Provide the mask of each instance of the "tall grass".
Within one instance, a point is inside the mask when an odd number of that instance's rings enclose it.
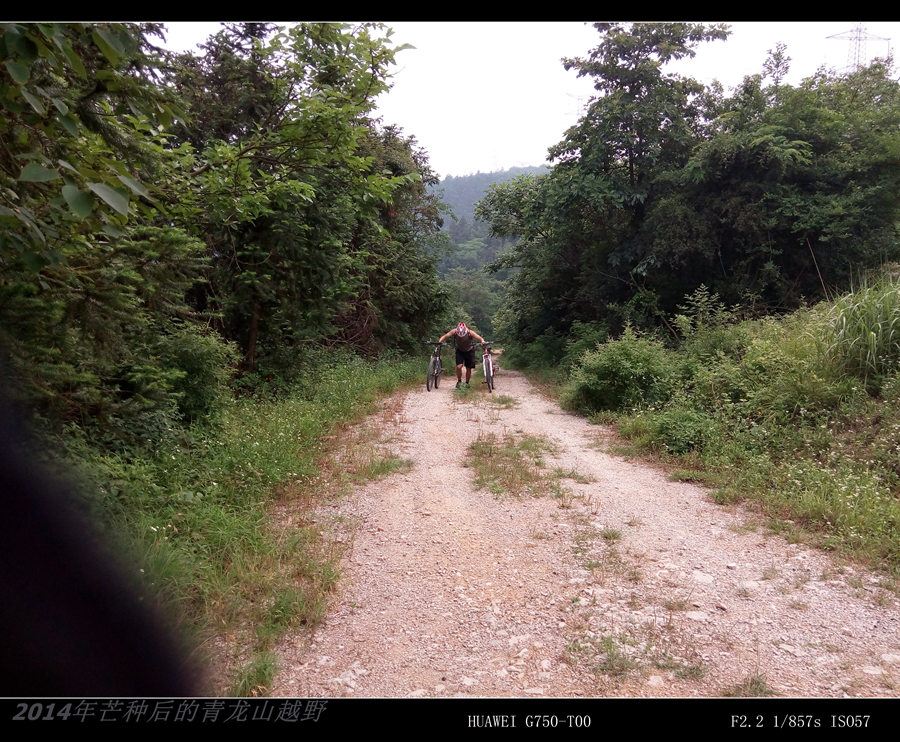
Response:
[[[885,277],[880,280],[839,298],[834,302],[830,316],[832,334],[827,349],[827,356],[837,369],[845,374],[857,376],[867,382],[871,379],[877,379],[900,368],[900,278]]]

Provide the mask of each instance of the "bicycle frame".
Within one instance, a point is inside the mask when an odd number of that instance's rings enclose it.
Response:
[[[489,392],[492,393],[494,384],[493,381],[493,365],[491,345],[488,341],[482,344],[483,350],[483,371],[485,379],[485,383],[487,383]]]
[[[433,387],[438,388],[441,377],[443,373],[443,369],[441,357],[441,351],[444,344],[442,343],[435,346],[429,363],[428,371],[426,377],[426,388],[428,392]]]

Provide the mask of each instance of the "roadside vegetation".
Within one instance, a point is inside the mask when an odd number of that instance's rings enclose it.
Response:
[[[584,353],[569,375],[560,397],[564,407],[617,424],[620,434],[639,450],[648,451],[671,463],[677,479],[701,481],[713,486],[720,503],[752,499],[771,518],[774,528],[804,534],[822,547],[871,561],[896,573],[900,567],[900,361],[900,281],[887,275],[833,300],[784,316],[742,321],[702,288],[672,320],[681,332],[677,346],[632,329]]]

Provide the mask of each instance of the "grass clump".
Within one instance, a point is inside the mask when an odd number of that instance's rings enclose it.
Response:
[[[544,454],[556,452],[556,446],[542,436],[517,436],[510,434],[501,437],[491,433],[482,433],[468,446],[466,463],[474,469],[476,474],[475,485],[499,495],[528,496],[561,496],[562,489],[556,476],[545,469]]]
[[[879,380],[900,368],[900,278],[886,277],[872,283],[866,282],[858,289],[835,300],[829,315],[831,330],[826,356],[839,372],[857,377],[877,387]]]
[[[724,697],[736,697],[749,698],[766,697],[778,695],[776,691],[769,686],[765,676],[757,671],[748,676],[738,683],[723,690],[720,694]]]

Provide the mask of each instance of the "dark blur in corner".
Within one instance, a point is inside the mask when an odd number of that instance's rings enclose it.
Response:
[[[96,530],[74,506],[72,486],[56,479],[33,462],[34,441],[0,387],[0,500],[3,510],[0,520],[0,696],[22,697],[37,696],[139,696],[185,697],[200,694],[199,676],[189,663],[186,651],[160,614],[140,600],[138,588],[130,581],[112,553],[97,540]],[[0,379],[9,379],[0,358]]]

